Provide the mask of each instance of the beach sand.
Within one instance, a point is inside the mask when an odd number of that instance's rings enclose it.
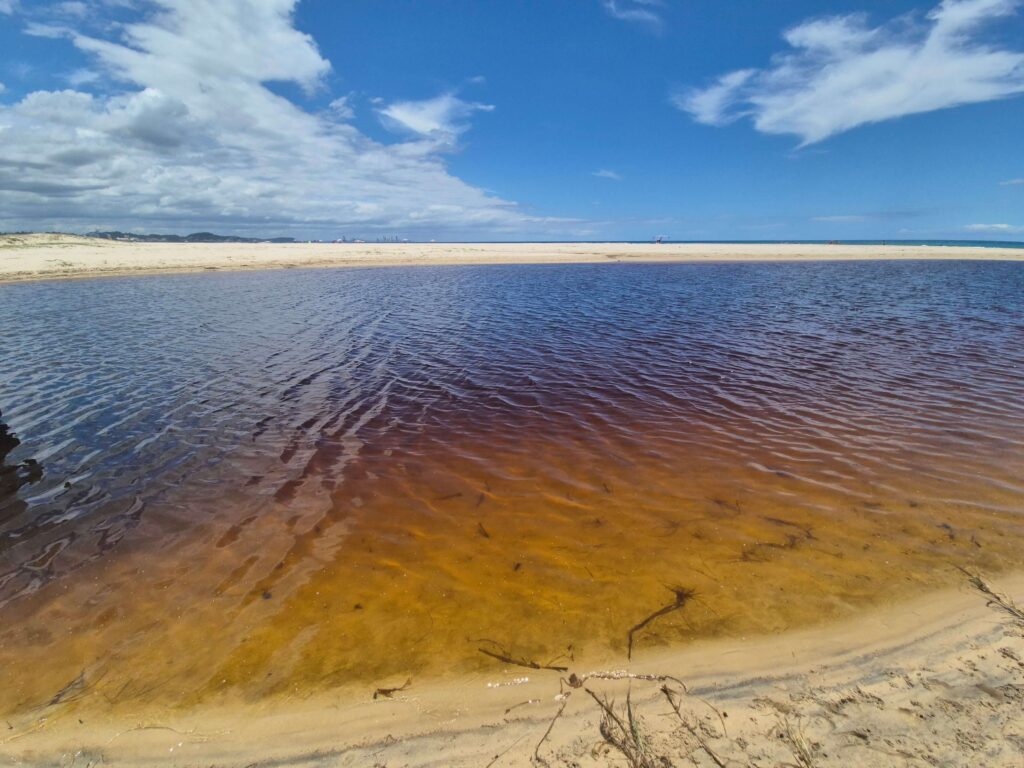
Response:
[[[619,243],[485,244],[457,243],[415,244],[233,244],[134,243],[64,235],[34,234],[30,235],[0,235],[0,282],[67,278],[309,267],[356,267],[444,265],[639,262],[714,262],[895,259],[949,259],[1024,260],[1024,249],[901,245],[739,244],[623,244]]]
[[[626,668],[556,671],[527,669],[496,662],[493,675],[441,682],[411,680],[405,689],[384,693],[369,690],[287,699],[270,709],[242,702],[224,702],[215,709],[147,715],[111,722],[68,706],[45,708],[7,726],[0,738],[0,757],[22,766],[420,766],[629,765],[613,742],[624,740],[615,723],[603,725],[599,698],[629,727],[625,704],[627,692],[648,761],[632,765],[763,766],[1020,766],[1024,754],[1024,623],[990,601],[964,577],[964,586],[866,612],[853,620],[769,636],[702,641],[683,648],[649,653]],[[992,586],[1018,604],[1024,596],[1024,573],[999,575]],[[679,678],[646,680],[641,675]]]

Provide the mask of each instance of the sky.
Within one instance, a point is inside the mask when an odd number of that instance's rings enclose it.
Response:
[[[604,240],[973,239],[1024,240],[1024,0],[504,0],[0,0],[0,231],[129,231],[182,234],[191,232],[326,239],[395,237],[422,240]]]

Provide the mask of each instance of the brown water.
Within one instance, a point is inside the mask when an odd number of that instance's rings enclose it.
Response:
[[[0,502],[0,714],[33,718],[98,710],[113,713],[241,699],[270,701],[348,687],[363,697],[380,684],[503,667],[479,649],[547,662],[625,659],[630,628],[674,600],[674,588],[694,590],[694,599],[635,633],[633,655],[700,637],[770,632],[829,619],[961,579],[954,565],[996,570],[1024,566],[1024,266],[998,263],[813,264],[430,268],[253,273],[0,286],[0,409],[22,443],[5,459],[9,467],[34,457],[45,474]]]

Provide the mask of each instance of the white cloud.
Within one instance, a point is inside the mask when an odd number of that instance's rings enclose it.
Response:
[[[343,121],[352,119],[355,115],[354,107],[352,105],[352,100],[351,95],[346,95],[335,99],[329,104],[328,109],[335,119]]]
[[[1005,180],[1000,182],[1000,185],[1007,186],[1024,185],[1024,178],[1016,178]]]
[[[672,96],[673,103],[680,109],[688,112],[699,122],[710,125],[724,125],[735,120],[736,117],[729,112],[737,98],[737,94],[743,86],[757,75],[757,70],[748,69],[736,71],[720,76],[714,84],[700,90],[693,90],[685,93],[678,92]]]
[[[1024,226],[1019,226],[1001,223],[995,224],[972,224],[965,227],[967,231],[982,233],[999,234],[1005,234],[1024,233]]]
[[[661,17],[657,10],[662,4],[661,0],[601,0],[603,6],[608,14],[615,18],[626,21],[638,23],[655,28],[660,28],[662,21]]]
[[[17,0],[0,0],[0,13],[7,14],[13,14],[16,9],[17,5]]]
[[[23,28],[23,32],[31,36],[45,38],[56,39],[74,36],[72,30],[63,25],[33,21],[29,21]]]
[[[624,178],[620,174],[612,170],[602,169],[592,173],[593,176],[600,178],[608,179],[616,181],[620,181]]]
[[[1024,52],[1001,49],[977,39],[982,25],[1015,12],[1022,0],[944,0],[923,19],[910,15],[874,28],[863,15],[832,16],[806,21],[783,34],[792,50],[776,55],[768,68],[741,70],[724,75],[708,87],[674,94],[673,103],[702,123],[721,126],[749,116],[757,130],[769,134],[797,135],[805,146],[858,126],[951,107],[1009,97],[1024,92]]]
[[[86,68],[79,68],[68,74],[66,78],[68,83],[74,87],[92,84],[100,80],[100,74],[94,71]]]
[[[61,30],[92,59],[90,70],[102,74],[101,96],[73,90],[33,92],[14,104],[0,105],[0,229],[51,227],[82,231],[93,227],[154,230],[211,229],[256,233],[361,231],[374,228],[452,237],[508,231],[558,231],[564,222],[528,216],[513,205],[451,176],[440,153],[464,129],[468,114],[489,107],[460,101],[450,94],[428,102],[396,104],[389,108],[418,138],[385,145],[369,138],[347,122],[351,107],[343,98],[321,113],[310,112],[266,87],[268,82],[291,82],[315,93],[330,68],[312,38],[292,26],[293,0],[157,0],[157,12],[142,14],[125,24],[94,24],[93,28],[113,30],[111,38]]]
[[[60,14],[82,18],[88,15],[89,11],[88,5],[80,0],[69,0],[56,4],[54,10]]]
[[[387,126],[400,131],[408,132],[443,145],[451,146],[455,144],[460,134],[464,133],[469,127],[467,121],[475,112],[482,111],[489,112],[495,110],[493,105],[463,101],[450,91],[430,99],[415,101],[400,101],[382,107],[379,111]]]

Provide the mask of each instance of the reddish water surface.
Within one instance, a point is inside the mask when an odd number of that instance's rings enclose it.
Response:
[[[35,458],[45,475],[0,500],[0,709],[17,723],[98,709],[110,712],[291,696],[351,686],[364,694],[385,680],[449,675],[501,665],[479,649],[541,661],[625,658],[630,628],[675,599],[673,589],[693,590],[692,601],[635,632],[633,654],[701,637],[769,632],[833,618],[962,578],[956,565],[993,570],[1021,567],[1024,513],[1024,266],[998,263],[812,264],[432,268],[169,277],[0,287],[0,408],[22,443],[5,459],[9,468]]]

